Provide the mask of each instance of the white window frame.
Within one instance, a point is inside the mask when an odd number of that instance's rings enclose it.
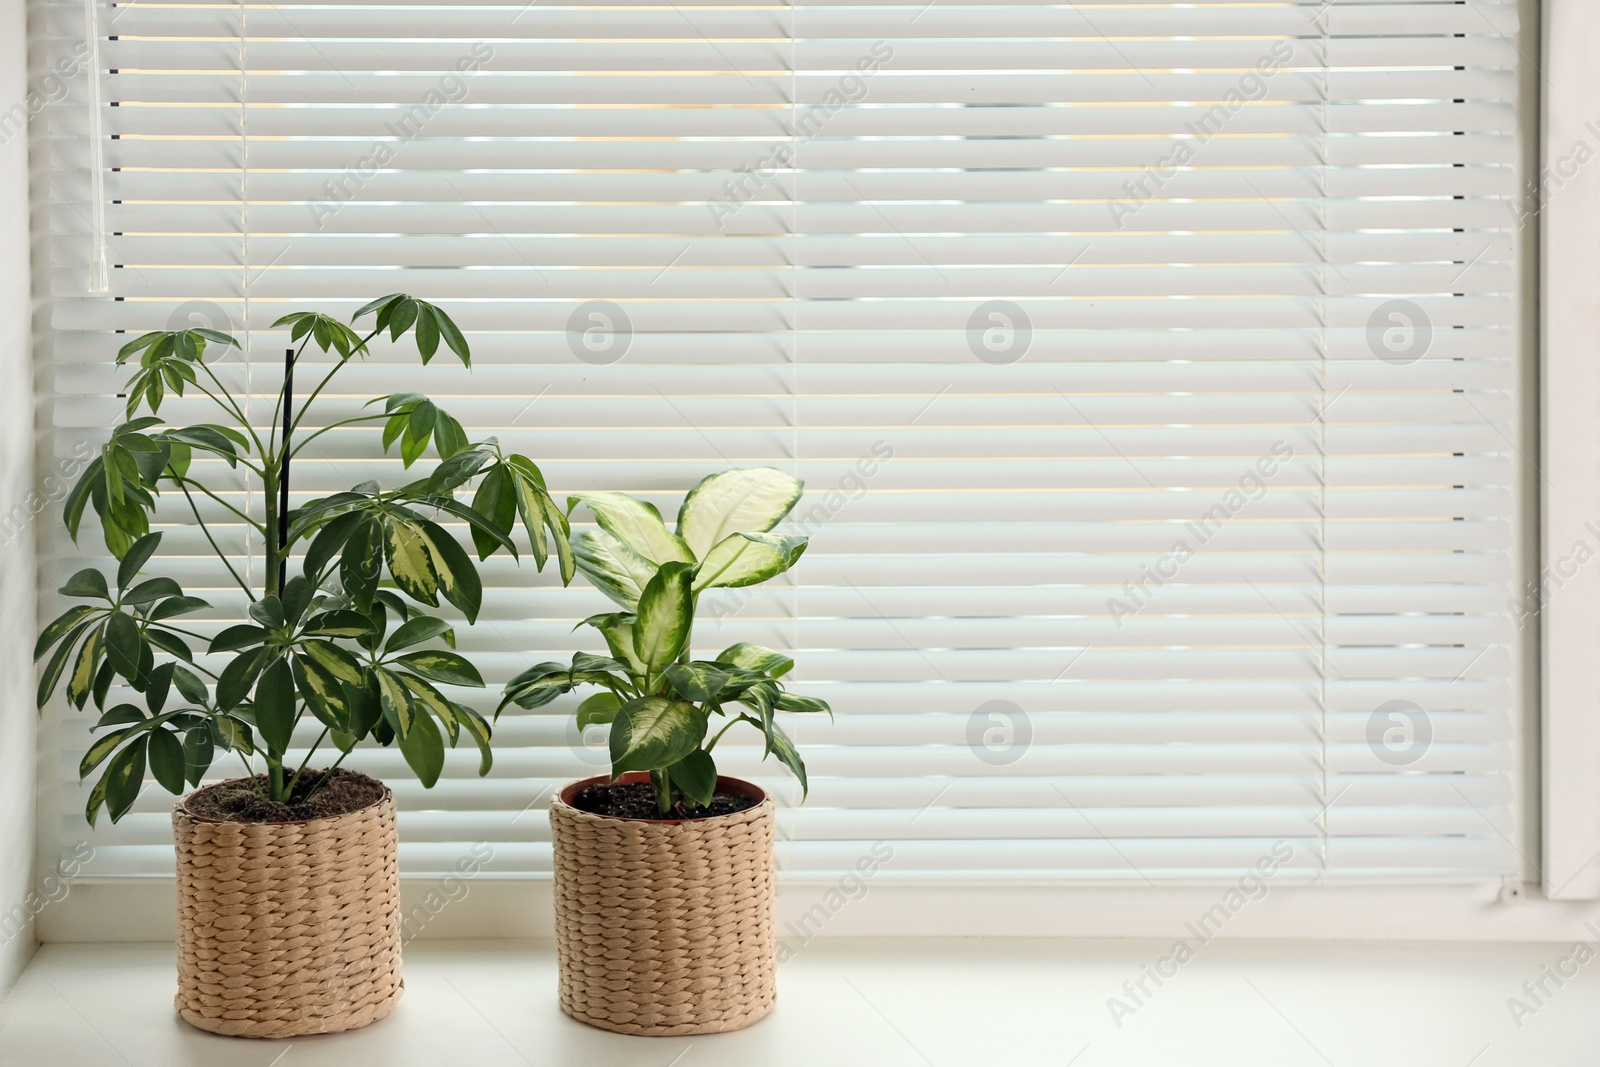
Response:
[[[1522,437],[1539,448],[1526,492],[1543,498],[1530,517],[1522,567],[1552,583],[1537,628],[1529,624],[1521,651],[1541,664],[1520,695],[1525,719],[1537,719],[1540,746],[1529,745],[1523,760],[1525,837],[1542,845],[1538,862],[1525,856],[1524,881],[1495,886],[1275,887],[1237,913],[1220,936],[1254,938],[1591,941],[1600,920],[1600,647],[1600,565],[1579,566],[1568,576],[1575,543],[1600,547],[1600,440],[1593,415],[1600,400],[1600,166],[1565,163],[1580,140],[1600,154],[1600,108],[1583,88],[1600,41],[1600,6],[1591,0],[1522,0],[1524,39],[1544,38],[1538,68],[1525,72],[1524,120],[1532,130],[1542,114],[1542,131],[1526,155],[1544,179],[1544,202],[1530,192],[1524,240],[1539,245],[1525,250],[1526,292],[1539,298],[1537,343],[1531,323],[1524,333],[1529,352],[1538,343],[1537,388],[1527,388]],[[1177,936],[1228,891],[1223,886],[1126,888],[1011,885],[905,885],[868,883],[835,909],[827,900],[833,885],[790,885],[780,891],[780,936]],[[550,937],[548,882],[519,878],[467,882],[468,907],[460,886],[413,879],[404,884],[405,909],[430,915],[416,932],[423,937]],[[169,878],[80,885],[37,918],[43,941],[134,941],[169,936],[175,927]],[[50,781],[43,781],[38,840],[54,843],[56,809]],[[51,728],[40,730],[40,767],[57,759]],[[1519,574],[1511,592],[1520,599],[1527,586]]]

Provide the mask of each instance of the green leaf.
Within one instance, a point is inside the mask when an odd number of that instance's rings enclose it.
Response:
[[[403,666],[414,673],[431,680],[448,684],[483,688],[484,683],[478,670],[467,660],[458,654],[442,650],[424,650],[399,656],[390,662]]]
[[[482,449],[456,452],[438,465],[427,481],[427,492],[440,495],[445,494],[464,484],[494,458],[493,453]],[[473,507],[487,516],[490,511],[483,508],[475,498]],[[436,424],[435,433],[437,438],[439,428]],[[480,487],[479,496],[483,493]]]
[[[828,702],[819,698],[813,698],[785,692],[781,692],[778,696],[776,702],[776,709],[798,713],[820,713],[825,712],[831,715],[832,709]]]
[[[172,634],[153,628],[147,628],[144,633],[145,640],[151,645],[187,662],[193,663],[193,654],[188,645],[181,639]]]
[[[411,620],[398,627],[385,646],[385,654],[391,654],[403,649],[440,636],[451,629],[451,625],[443,619],[423,615]]]
[[[113,824],[129,811],[137,799],[144,776],[146,757],[146,739],[139,736],[114,756],[102,779],[104,790],[103,795]]]
[[[492,767],[491,736],[491,727],[476,711],[465,705],[456,705],[459,720],[462,726],[473,739],[479,749],[480,757],[479,777],[487,775]]]
[[[716,657],[716,661],[747,669],[760,671],[772,678],[779,678],[793,668],[794,662],[791,657],[767,648],[744,642],[740,642],[726,649]]]
[[[637,554],[657,566],[669,562],[694,562],[696,558],[679,538],[668,530],[657,509],[652,505],[621,493],[605,492],[573,495],[570,499],[587,505],[602,529],[617,538]]]
[[[532,709],[547,704],[558,696],[567,693],[574,687],[567,664],[546,661],[523,671],[506,684],[498,710],[513,702],[526,709]]]
[[[672,785],[685,794],[701,807],[708,806],[715,794],[718,776],[714,761],[710,754],[701,749],[697,749],[667,769]]]
[[[239,650],[261,644],[270,636],[269,631],[259,626],[248,624],[237,624],[224,629],[214,636],[207,649],[208,653]]]
[[[272,630],[277,630],[285,627],[286,619],[280,598],[274,594],[269,594],[248,605],[247,612],[257,623]]]
[[[64,523],[72,539],[76,543],[83,513],[96,484],[103,484],[104,474],[103,459],[97,457],[86,467],[66,499],[63,510]]]
[[[104,806],[107,781],[107,776],[103,775],[92,788],[85,806],[85,818],[92,829],[95,825],[99,809]]]
[[[384,668],[377,668],[373,670],[377,680],[380,703],[384,715],[396,733],[403,741],[412,728],[415,716],[410,693],[399,676]]]
[[[286,751],[290,745],[296,718],[296,690],[291,668],[282,658],[262,670],[255,692],[254,711],[256,727],[269,752],[278,755]]]
[[[694,585],[695,593],[713,587],[740,587],[758,584],[786,571],[796,563],[807,547],[807,538],[763,533],[746,534],[742,533],[729,536],[712,547],[697,570]]]
[[[86,568],[75,573],[59,588],[59,592],[67,596],[82,597],[92,597],[108,601],[112,600],[105,577],[98,569]]]
[[[118,590],[125,589],[152,555],[161,542],[162,534],[154,533],[140,538],[131,546],[126,554],[121,560],[118,572]]]
[[[375,518],[364,516],[363,521],[355,525],[349,534],[343,549],[340,566],[340,580],[344,591],[358,611],[369,612],[382,573],[383,525]]]
[[[699,746],[705,734],[706,714],[690,703],[652,696],[629,701],[618,710],[609,735],[613,777],[629,770],[654,770],[671,766]]]
[[[621,700],[614,692],[604,691],[592,695],[581,702],[577,709],[577,725],[580,731],[593,724],[605,724],[613,721],[622,704]]]
[[[84,621],[99,610],[86,605],[79,605],[71,608],[46,626],[35,645],[33,656],[35,662],[42,658],[49,648]]]
[[[371,633],[373,629],[373,622],[370,615],[351,610],[341,609],[318,614],[308,621],[304,633],[310,635],[344,637],[360,637]]]
[[[441,336],[451,351],[457,355],[465,366],[470,366],[470,350],[464,336],[450,317],[436,306],[424,304],[424,308],[432,315]]]
[[[108,617],[105,630],[107,657],[114,670],[123,677],[131,681],[137,677],[144,643],[137,624],[132,617],[121,612],[113,612]]]
[[[445,751],[442,736],[432,718],[426,715],[416,715],[411,721],[409,731],[400,736],[400,745],[403,756],[425,788],[431,788],[437,781],[444,765]]]
[[[252,730],[247,724],[230,716],[217,716],[208,721],[214,729],[214,738],[228,750],[250,755],[255,751]]]
[[[646,586],[641,594],[634,630],[634,644],[639,658],[651,674],[658,673],[678,656],[688,640],[693,619],[691,592],[692,565],[687,563],[665,563]]]
[[[299,643],[302,653],[315,660],[319,666],[343,682],[353,685],[360,685],[364,683],[364,677],[360,663],[348,652],[328,642],[313,640],[305,640]]]
[[[475,622],[481,608],[483,592],[481,579],[475,566],[468,555],[448,532],[433,522],[423,521],[420,526],[432,556],[441,591],[449,602],[463,612],[469,624]]]
[[[313,581],[320,581],[329,563],[345,545],[355,528],[364,521],[369,521],[368,515],[362,511],[352,511],[337,516],[326,523],[316,534],[306,552],[302,567],[304,573]]]
[[[809,792],[805,766],[793,742],[775,721],[768,721],[765,725],[769,750],[790,770],[801,783],[803,798]]]
[[[174,668],[173,683],[185,700],[192,704],[203,705],[209,701],[209,692],[204,682],[188,668],[179,665]]]
[[[147,742],[147,757],[151,773],[158,783],[169,792],[176,795],[184,793],[185,784],[185,761],[183,745],[176,735],[162,728],[158,727],[151,730]]]
[[[500,465],[491,470],[482,480],[473,498],[472,507],[503,533],[510,533],[516,518],[515,481],[508,466]],[[472,528],[472,537],[480,559],[485,559],[499,547],[499,543],[475,524]]]
[[[241,653],[228,663],[221,673],[216,688],[216,706],[223,711],[234,708],[247,696],[271,653],[267,648],[256,648]]]
[[[210,728],[207,724],[203,723],[188,730],[185,734],[182,747],[185,772],[185,778],[191,787],[197,787],[214,761],[215,757],[215,747]]]
[[[288,579],[280,597],[286,624],[291,625],[298,624],[311,604],[316,592],[315,588],[302,575]]]
[[[174,596],[160,603],[150,612],[148,617],[152,621],[158,621],[190,613],[211,606],[208,602],[201,598],[189,596]]]
[[[715,701],[729,678],[729,673],[709,664],[696,662],[688,664],[672,664],[666,668],[665,675],[675,691],[685,699],[696,702]]]
[[[346,688],[337,677],[311,657],[301,654],[290,660],[295,684],[307,706],[318,720],[333,730],[348,731],[350,724],[350,712],[346,695]]]
[[[411,524],[394,520],[384,522],[384,552],[390,573],[401,590],[414,599],[432,606],[438,606],[439,577],[426,541],[420,529]]]
[[[422,363],[426,365],[436,353],[440,337],[438,322],[431,313],[425,312],[417,317],[414,337]]]
[[[137,606],[163,599],[182,595],[182,590],[176,581],[167,577],[156,577],[140,583],[123,595],[122,602],[125,606]]]
[[[169,693],[173,675],[174,664],[168,662],[147,672],[145,691],[145,696],[148,708],[154,714],[159,714]]]
[[[583,573],[596,588],[613,601],[630,611],[635,609],[644,586],[655,576],[656,568],[648,561],[612,535],[602,530],[582,531],[572,538],[571,543],[576,568]]]
[[[457,706],[426,681],[410,675],[398,675],[412,696],[414,710],[419,718],[425,717],[424,712],[429,712],[446,727],[451,748],[455,746],[459,735],[459,722],[456,712]]]
[[[55,689],[66,669],[79,638],[95,624],[92,619],[81,623],[66,635],[51,657],[42,673],[36,696],[36,706],[42,709]],[[72,696],[72,692],[69,684],[69,700]],[[74,701],[80,709],[83,703]]]
[[[128,738],[149,729],[149,722],[141,718],[139,722],[95,739],[80,760],[79,770],[80,780],[86,777],[112,754]],[[131,707],[131,705],[123,705],[120,707]]]
[[[121,725],[144,722],[147,717],[146,713],[135,705],[128,703],[122,703],[115,706],[102,714],[92,729],[97,730],[109,725]]]
[[[689,492],[678,514],[677,532],[697,558],[704,559],[713,546],[734,533],[761,533],[772,529],[793,507],[803,493],[803,483],[789,475],[770,467],[733,468],[708,476]]]
[[[345,695],[350,711],[349,733],[358,738],[366,736],[382,721],[383,715],[376,677],[367,674],[361,685],[344,685]]]

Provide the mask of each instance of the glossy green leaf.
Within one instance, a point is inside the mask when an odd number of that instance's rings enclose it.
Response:
[[[672,664],[666,668],[665,675],[674,690],[685,699],[697,702],[715,701],[729,678],[728,672],[706,663],[695,662],[688,664]]]
[[[400,737],[400,748],[407,763],[425,788],[430,788],[436,783],[444,765],[445,751],[443,740],[439,730],[432,718],[426,715],[414,715],[408,731]]]
[[[500,464],[483,477],[473,498],[472,508],[503,533],[510,533],[516,517],[516,492],[513,475],[508,467]],[[475,524],[470,530],[480,560],[485,559],[499,547],[499,542]]]
[[[103,777],[105,802],[109,815],[114,823],[129,811],[137,799],[143,781],[146,762],[146,737],[137,737],[113,757]]]
[[[670,766],[698,747],[705,735],[706,721],[704,712],[689,703],[652,696],[629,701],[618,710],[610,731],[610,752],[614,776],[630,770],[653,770]]]
[[[688,641],[693,619],[691,596],[692,565],[685,563],[665,563],[646,585],[640,597],[634,632],[635,648],[639,658],[650,673],[658,673],[677,657]]]
[[[616,603],[630,611],[634,610],[644,587],[655,575],[657,568],[614,536],[602,530],[587,530],[576,535],[570,540],[576,568],[601,592]]]
[[[475,622],[481,608],[483,593],[481,578],[470,557],[447,531],[433,522],[423,521],[420,526],[428,548],[432,554],[441,592],[450,603],[462,611],[469,624]]]
[[[42,673],[36,695],[36,706],[41,709],[45,706],[64,674],[79,640],[92,627],[97,627],[94,618],[80,623],[63,638],[47,663]],[[69,699],[73,696],[69,685]],[[89,683],[85,682],[85,694]],[[73,701],[81,708],[81,702]]]
[[[387,654],[391,654],[407,647],[413,646],[440,636],[452,629],[451,624],[442,619],[430,616],[420,616],[407,622],[397,628],[384,647]]]
[[[348,652],[328,642],[315,640],[304,640],[298,645],[305,655],[316,661],[318,665],[341,681],[353,685],[360,685],[364,683],[364,677],[360,663]]]
[[[207,601],[201,598],[189,596],[173,596],[156,605],[150,612],[148,617],[154,622],[191,613],[211,606]]]
[[[105,630],[107,658],[115,671],[123,677],[131,680],[137,677],[144,643],[137,624],[132,617],[121,612],[114,612],[107,618]]]
[[[718,587],[742,587],[758,584],[786,571],[797,562],[807,547],[807,538],[760,533],[746,534],[732,534],[711,548],[697,570],[694,583],[695,592]]]
[[[380,703],[384,716],[402,741],[411,730],[415,716],[410,693],[399,676],[384,668],[377,668],[373,670],[377,680]]]
[[[71,608],[45,627],[34,647],[33,658],[36,663],[51,647],[95,613],[98,609],[85,605],[80,605]]]
[[[147,742],[147,757],[151,774],[164,789],[176,795],[183,794],[185,787],[185,767],[183,745],[176,735],[159,726],[150,731]]]
[[[734,533],[761,533],[772,529],[793,507],[803,493],[803,483],[789,475],[770,467],[733,468],[708,476],[689,492],[678,514],[677,532],[697,558],[704,559],[713,546]]]
[[[472,738],[479,749],[480,757],[479,777],[487,775],[491,769],[493,762],[490,744],[492,731],[488,723],[476,711],[465,705],[457,705],[458,717],[462,727]]]
[[[215,746],[209,725],[203,723],[187,730],[184,736],[182,745],[185,775],[185,779],[191,787],[197,787],[215,760]]]
[[[403,654],[390,661],[430,680],[447,684],[476,687],[483,687],[484,683],[478,671],[468,660],[456,653],[442,650],[425,650]]]
[[[137,539],[121,559],[118,571],[118,590],[126,589],[158,547],[162,537],[161,533],[154,533]]]
[[[223,710],[231,709],[244,700],[260,675],[270,653],[266,648],[255,648],[240,653],[226,665],[220,675],[216,688],[216,706]]]
[[[439,577],[426,541],[420,529],[408,523],[390,520],[384,523],[384,553],[390,572],[396,583],[409,597],[432,606],[438,606]]]
[[[185,700],[192,704],[203,705],[209,701],[209,691],[205,683],[195,673],[181,665],[174,667],[173,683]]]
[[[362,521],[354,525],[344,544],[340,565],[340,584],[356,609],[364,612],[369,611],[382,574],[383,550],[383,527],[379,520],[365,515]]]
[[[760,671],[773,678],[779,678],[793,668],[794,662],[791,657],[767,648],[744,642],[740,642],[726,649],[716,657],[716,661],[747,669]]]
[[[288,750],[297,716],[296,689],[291,669],[281,657],[262,671],[256,689],[253,707],[256,727],[261,739],[271,753],[280,754]]]
[[[78,597],[92,597],[108,601],[112,599],[104,575],[96,568],[85,568],[72,575],[58,590],[64,595]]]
[[[703,750],[696,749],[667,769],[673,786],[688,796],[698,805],[704,807],[710,803],[715,794],[717,783],[717,770],[712,756]]]
[[[624,702],[614,693],[607,690],[588,696],[577,708],[577,724],[580,731],[591,725],[611,723]]]
[[[654,506],[620,492],[577,494],[569,498],[587,506],[602,529],[619,540],[639,556],[657,566],[669,562],[694,562],[696,558],[682,541],[668,529]]]
[[[207,649],[208,653],[239,650],[262,644],[269,635],[269,631],[259,626],[251,624],[238,624],[226,628],[216,634],[211,641]]]
[[[296,686],[307,707],[318,720],[333,730],[348,730],[350,725],[350,711],[343,683],[316,660],[302,653],[291,659],[291,668]]]

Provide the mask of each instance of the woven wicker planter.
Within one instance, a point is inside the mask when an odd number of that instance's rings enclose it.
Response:
[[[230,1037],[286,1038],[362,1027],[388,1015],[401,994],[400,917],[395,801],[387,789],[380,801],[352,813],[294,823],[234,823],[194,817],[181,802],[172,812],[177,856],[178,922],[178,1012],[190,1025]]]
[[[610,780],[602,776],[567,785],[552,803],[555,922],[561,1008],[573,1018],[603,1029],[633,1035],[668,1036],[737,1030],[756,1022],[771,1010],[776,997],[773,892],[774,804],[761,789],[739,779],[719,778],[718,791],[757,797],[760,803],[739,813],[691,821],[618,819],[579,811],[570,802],[580,789]],[[648,781],[648,774],[629,773],[621,781]]]

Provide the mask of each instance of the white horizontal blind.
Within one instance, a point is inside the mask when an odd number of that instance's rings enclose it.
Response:
[[[705,654],[741,639],[796,650],[800,689],[830,698],[839,716],[792,722],[813,776],[809,800],[743,737],[723,767],[777,789],[786,875],[830,879],[886,841],[882,878],[1151,882],[1229,879],[1278,848],[1282,879],[1485,880],[1513,870],[1510,586],[1520,460],[1515,451],[1518,28],[1511,3],[845,3],[552,6],[507,4],[102,5],[101,143],[80,101],[50,108],[35,167],[48,183],[54,349],[47,381],[60,455],[116,418],[118,337],[188,318],[249,339],[226,372],[270,398],[286,339],[267,325],[289,307],[348,312],[371,296],[402,289],[445,305],[470,332],[471,373],[386,350],[344,376],[329,419],[393,389],[426,391],[470,429],[538,459],[554,489],[626,489],[671,511],[686,487],[727,464],[775,464],[809,483],[792,525],[814,541],[791,583],[706,598],[694,643]],[[359,753],[400,794],[404,869],[437,873],[487,841],[492,873],[547,872],[550,790],[605,764],[601,739],[576,737],[571,700],[499,720],[494,774],[479,781],[473,752],[454,753],[436,790],[417,788],[395,750]],[[597,592],[498,558],[485,566],[485,620],[462,639],[496,687],[528,664],[569,654],[573,622],[604,607]],[[75,771],[88,717],[62,726],[62,842],[93,844],[89,875],[168,873],[168,796],[152,785],[120,826],[86,830]],[[298,500],[401,471],[368,433],[339,431],[293,473]],[[216,626],[243,610],[174,508],[166,544],[193,548],[174,574],[217,604]],[[91,158],[103,165],[110,295],[92,295]],[[82,35],[81,5],[46,2],[40,47],[64,55]],[[56,579],[96,553],[94,533],[45,568]],[[173,418],[205,418],[202,403],[168,400]]]

